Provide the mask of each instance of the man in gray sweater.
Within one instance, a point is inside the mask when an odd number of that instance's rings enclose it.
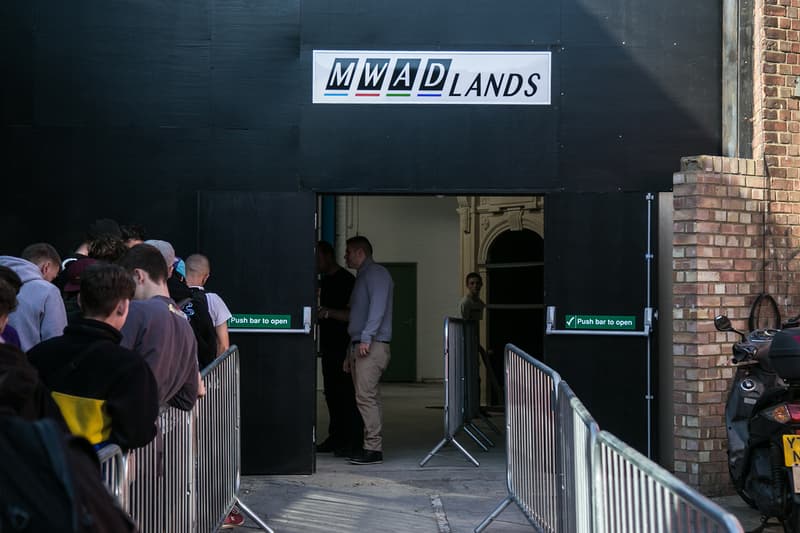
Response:
[[[18,332],[21,350],[26,351],[42,341],[62,335],[67,323],[65,307],[59,289],[51,283],[59,273],[61,260],[59,254],[52,245],[45,243],[37,243],[26,247],[19,258],[11,256],[0,256],[0,264],[10,268],[18,275],[22,283],[17,299],[18,308],[10,314],[8,323]]]
[[[344,370],[351,373],[355,389],[357,406],[364,422],[364,437],[363,450],[350,459],[351,464],[362,465],[382,463],[382,411],[379,387],[379,381],[390,360],[390,345],[392,330],[393,281],[387,269],[372,260],[373,249],[368,239],[362,236],[357,236],[347,240],[345,259],[348,267],[358,270],[350,301],[348,333],[351,339],[351,346],[344,364]]]

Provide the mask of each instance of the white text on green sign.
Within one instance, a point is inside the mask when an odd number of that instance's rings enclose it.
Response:
[[[612,330],[634,330],[636,327],[636,316],[588,315],[566,315],[565,320],[566,329]]]
[[[233,314],[228,323],[229,328],[242,329],[291,329],[291,315],[285,315],[248,314]]]

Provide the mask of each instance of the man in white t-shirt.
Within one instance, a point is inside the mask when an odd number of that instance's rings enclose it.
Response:
[[[232,316],[223,300],[215,293],[205,292],[210,316],[215,327],[217,338],[217,356],[223,353],[230,347],[227,322]],[[201,254],[193,254],[185,259],[185,282],[191,288],[205,291],[204,286],[210,275],[210,263],[207,257]],[[235,505],[223,522],[222,529],[226,529],[241,526],[244,522],[244,517]]]
[[[218,345],[217,356],[223,353],[230,347],[227,322],[232,316],[230,311],[224,302],[218,294],[206,292],[206,298],[208,305],[210,315],[216,331]],[[200,254],[194,254],[185,259],[186,273],[186,282],[189,287],[204,290],[204,286],[210,275],[210,264],[208,258]]]

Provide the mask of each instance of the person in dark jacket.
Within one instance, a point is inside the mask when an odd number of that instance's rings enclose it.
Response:
[[[79,302],[84,316],[65,329],[64,335],[41,343],[27,353],[31,363],[36,366],[43,382],[48,387],[72,433],[86,438],[93,445],[108,442],[115,443],[125,450],[147,445],[156,434],[156,420],[159,408],[157,383],[149,367],[140,355],[119,345],[122,338],[120,331],[126,321],[130,302],[135,292],[135,284],[129,273],[121,266],[100,263],[90,266],[81,274]]]

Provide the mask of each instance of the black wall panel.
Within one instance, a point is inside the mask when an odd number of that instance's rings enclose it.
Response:
[[[219,191],[199,194],[198,240],[200,248],[210,255],[213,271],[207,287],[222,296],[233,313],[271,314],[291,314],[293,328],[303,328],[303,306],[314,306],[316,280],[314,212],[317,198],[312,193],[285,193],[281,194]],[[241,349],[241,390],[242,467],[245,474],[263,474],[312,473],[315,466],[314,434],[316,407],[316,347],[312,334],[254,333],[231,333],[231,341]]]
[[[169,181],[190,192],[205,188],[386,192],[510,192],[668,190],[680,156],[701,152],[718,153],[720,142],[720,5],[671,0],[655,4],[621,0],[583,1],[430,2],[290,1],[285,0],[217,2],[213,0],[60,3],[50,0],[14,1],[2,5],[3,138],[24,136],[19,127],[33,128],[32,145],[17,151],[16,141],[4,143],[5,166],[16,176],[29,176],[38,193],[77,173],[83,194],[71,204],[86,214],[102,199],[112,213],[124,202],[92,192],[95,184],[106,180],[135,181],[142,188],[156,188]],[[551,50],[553,54],[553,97],[552,106],[368,106],[311,104],[311,55],[314,48],[441,50]],[[63,148],[50,134],[38,134],[51,127],[67,130],[60,136],[74,141],[73,155],[96,160],[77,169],[70,157],[42,166],[27,159],[29,152],[44,157]],[[198,155],[185,157],[186,143],[197,139]],[[147,162],[115,158],[121,150]],[[145,207],[138,216],[146,220],[154,219]],[[158,130],[177,130],[177,135],[163,137]],[[108,141],[91,145],[95,137]]]
[[[589,234],[625,226],[613,217],[640,212],[636,205],[604,193],[668,191],[682,155],[720,152],[721,109],[721,5],[715,2],[602,0],[425,1],[291,0],[139,0],[99,1],[11,0],[0,3],[0,93],[1,253],[17,253],[29,242],[47,240],[64,252],[77,244],[90,221],[103,216],[146,225],[152,237],[170,240],[184,256],[197,248],[197,191],[468,193],[541,193],[547,195],[547,292],[560,307],[571,303],[588,313],[595,300],[639,301],[638,293],[612,291],[605,278],[640,263],[623,238],[589,239]],[[551,106],[311,105],[313,49],[371,50],[551,50],[554,56]],[[612,345],[552,338],[546,342],[552,356],[568,368],[598,370],[638,359],[637,341]],[[602,392],[588,387],[578,371],[565,370],[565,375],[592,407]],[[568,228],[586,232],[586,256],[570,256]],[[606,403],[597,400],[599,421],[614,430]],[[269,347],[269,340],[253,349],[288,357],[292,349]],[[211,258],[220,266],[231,260],[225,255]],[[276,371],[262,366],[257,373]]]
[[[546,196],[545,283],[545,305],[557,307],[555,328],[565,330],[565,315],[607,315],[636,316],[636,330],[642,330],[647,296],[647,204],[643,193],[623,193],[583,194],[565,193]],[[627,337],[567,335],[550,335],[545,337],[545,361],[559,372],[595,417],[602,429],[607,429],[644,453],[647,445],[647,341],[641,337]],[[653,239],[651,252],[658,258],[656,224],[651,229]],[[652,279],[652,306],[657,309],[655,268]],[[657,368],[655,347],[652,353],[653,369]],[[658,219],[655,201],[652,213],[654,221]],[[658,380],[651,375],[651,384]],[[652,346],[658,346],[654,338]]]

